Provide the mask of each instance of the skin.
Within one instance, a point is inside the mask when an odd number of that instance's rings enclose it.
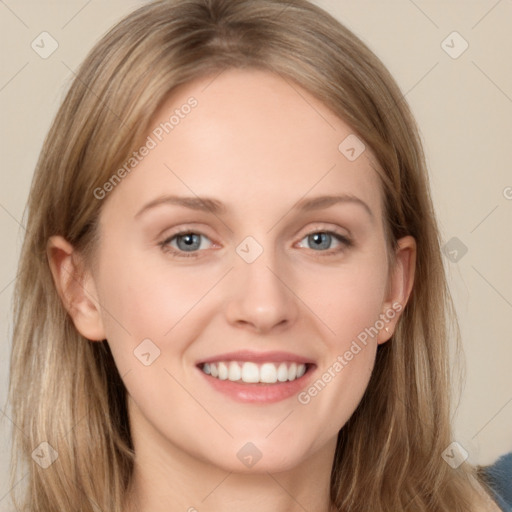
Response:
[[[154,126],[164,121],[192,95],[199,103],[106,198],[101,216],[97,266],[85,269],[79,285],[69,277],[82,266],[80,255],[60,236],[49,239],[48,253],[56,285],[79,332],[91,341],[107,339],[129,394],[129,416],[137,459],[129,502],[139,511],[273,511],[330,510],[329,481],[337,434],[355,410],[368,384],[378,344],[389,341],[400,315],[398,311],[352,360],[305,406],[294,397],[272,404],[240,404],[211,388],[195,366],[200,359],[235,350],[288,351],[308,357],[317,364],[314,381],[348,350],[357,335],[374,324],[395,302],[405,306],[413,285],[416,248],[413,237],[400,239],[393,272],[388,273],[380,183],[368,148],[354,161],[349,161],[337,148],[352,129],[306,91],[269,72],[250,70],[228,70],[214,80],[208,77],[180,86],[156,114]],[[165,194],[214,197],[226,204],[227,213],[198,212],[176,205],[161,205],[133,218],[144,205]],[[204,235],[197,258],[176,257],[158,245],[182,228]],[[292,208],[299,199],[343,194],[355,195],[367,204],[373,216],[356,202],[346,202],[315,211],[297,212]],[[134,356],[133,350],[147,337],[160,349],[160,356],[147,367]],[[248,235],[254,238],[264,250],[250,265],[235,250]],[[252,468],[244,467],[236,453],[250,441],[263,455]],[[353,246],[329,238],[317,249],[312,234],[333,230],[352,238]],[[170,244],[177,250],[187,245],[175,238]]]

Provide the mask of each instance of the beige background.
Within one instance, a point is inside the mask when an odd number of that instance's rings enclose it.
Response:
[[[365,41],[390,69],[412,107],[421,129],[431,175],[433,193],[445,243],[454,237],[467,247],[467,253],[454,262],[455,253],[444,258],[459,316],[467,362],[467,377],[454,417],[455,439],[468,451],[470,462],[488,464],[512,448],[512,338],[510,324],[512,316],[512,181],[510,143],[512,128],[512,0],[453,0],[449,2],[428,0],[365,1],[359,0],[317,0],[318,4],[332,13]],[[0,258],[0,324],[3,342],[0,346],[0,511],[8,510],[7,486],[10,422],[6,399],[12,327],[10,312],[12,291],[23,228],[22,216],[35,163],[44,137],[75,70],[90,48],[111,25],[142,2],[138,1],[62,0],[0,1],[0,38],[2,57],[0,71],[1,149],[0,224],[2,247]],[[58,48],[48,59],[42,59],[31,47],[31,43],[44,30],[58,41]],[[469,46],[466,51],[456,58],[466,40]],[[455,30],[462,36],[449,36]]]

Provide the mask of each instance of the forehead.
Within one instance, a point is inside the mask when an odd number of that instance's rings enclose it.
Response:
[[[380,185],[369,148],[365,148],[346,123],[305,90],[289,79],[267,71],[229,69],[219,74],[202,77],[177,88],[155,114],[148,135],[154,143],[151,150],[130,173],[112,195],[113,203],[123,200],[126,208],[133,209],[163,193],[216,197],[226,203],[245,210],[279,205],[288,207],[307,196],[340,193],[356,195],[371,206],[377,215],[380,211]]]

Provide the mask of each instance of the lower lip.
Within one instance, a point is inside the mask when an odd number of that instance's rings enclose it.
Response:
[[[257,383],[242,383],[219,379],[204,373],[199,367],[198,370],[212,387],[216,390],[226,395],[236,401],[244,403],[275,403],[289,398],[298,394],[306,386],[314,371],[315,367],[313,364],[303,376],[293,381],[283,382],[278,382],[273,384]]]

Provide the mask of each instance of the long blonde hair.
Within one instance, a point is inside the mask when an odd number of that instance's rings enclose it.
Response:
[[[107,33],[84,60],[56,116],[40,154],[29,197],[27,225],[14,296],[14,326],[9,397],[15,425],[13,437],[13,485],[23,467],[28,474],[18,506],[30,512],[121,510],[135,460],[126,407],[126,391],[106,341],[93,343],[79,335],[56,292],[46,254],[46,245],[50,235],[61,235],[91,262],[97,240],[97,225],[103,202],[95,198],[93,191],[104,184],[146,138],[153,114],[179,84],[230,68],[257,68],[276,72],[310,92],[347,123],[376,156],[385,205],[388,246],[391,255],[399,237],[413,235],[418,247],[415,286],[391,341],[379,346],[374,372],[361,404],[339,434],[331,481],[331,498],[338,510],[345,512],[474,512],[481,510],[476,469],[466,462],[453,470],[441,456],[453,440],[450,419],[449,331],[452,324],[458,349],[459,335],[440,253],[440,237],[430,195],[425,160],[415,121],[395,81],[378,58],[356,36],[326,12],[304,0],[160,0],[136,10]],[[33,450],[45,441],[59,454],[55,462],[45,469],[31,459]]]

